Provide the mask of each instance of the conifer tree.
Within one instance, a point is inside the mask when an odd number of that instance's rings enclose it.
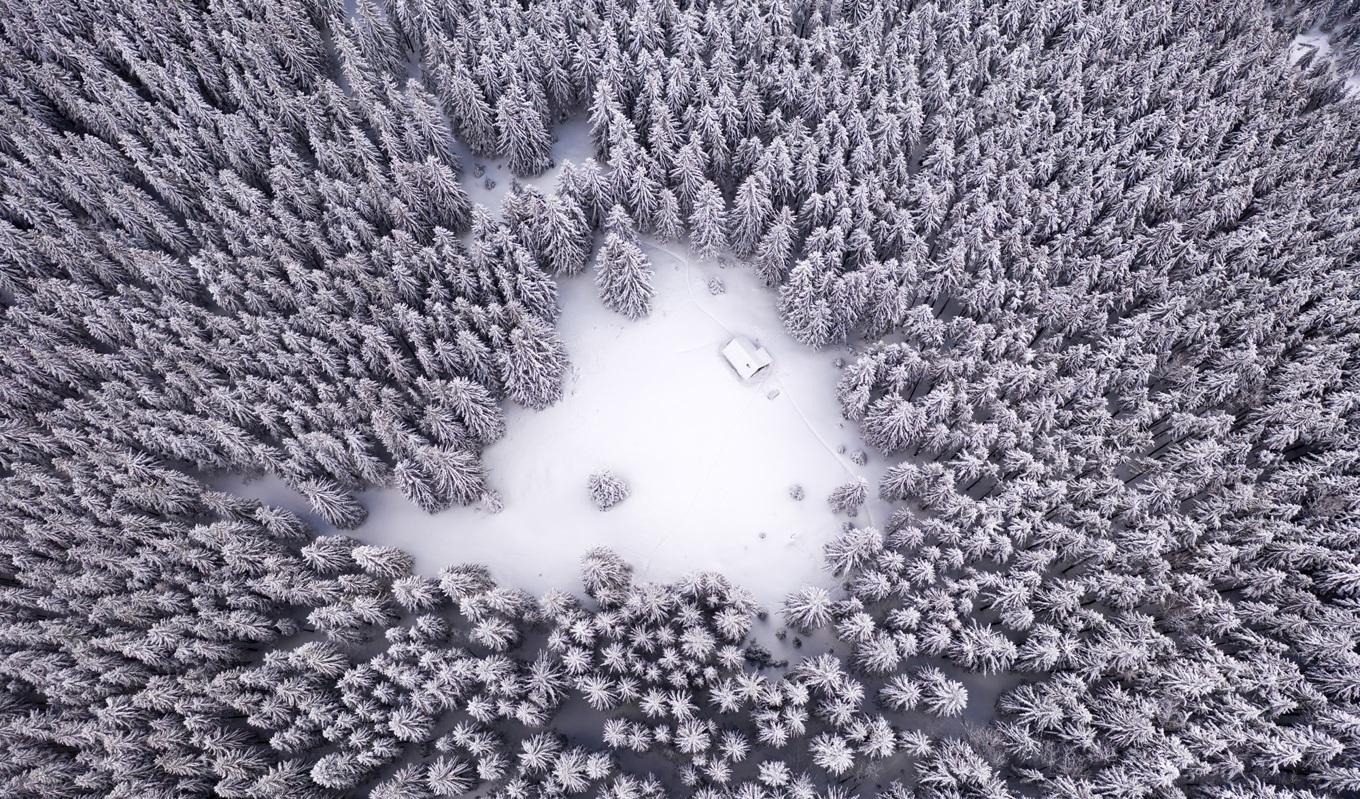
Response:
[[[763,178],[758,175],[752,175],[743,182],[737,192],[734,205],[729,219],[730,231],[729,239],[735,253],[741,257],[746,257],[753,252],[763,236],[767,227],[767,222],[773,211],[768,188]]]
[[[609,232],[598,256],[595,281],[605,306],[631,319],[638,319],[650,313],[654,291],[652,284],[652,266],[638,245],[616,232]]]
[[[436,67],[435,76],[436,85],[439,89],[443,107],[461,135],[463,140],[476,155],[489,156],[503,150],[497,135],[497,109],[492,106],[465,68],[457,62],[452,63],[442,62]]]
[[[518,176],[536,175],[546,169],[551,159],[551,138],[545,127],[541,111],[530,104],[518,84],[512,84],[496,101],[496,127],[498,134],[498,151],[504,154],[511,172]]]
[[[718,188],[710,181],[706,181],[698,188],[689,222],[692,241],[700,258],[708,259],[717,257],[728,245],[726,229],[727,215],[724,198]]]
[[[587,482],[591,500],[599,510],[608,510],[621,502],[629,496],[630,492],[628,484],[612,472],[604,471],[592,474]]]
[[[544,218],[540,234],[540,247],[549,268],[556,274],[575,275],[584,269],[590,249],[591,237],[579,204],[570,198],[553,194],[547,198]]]
[[[796,231],[792,214],[788,206],[783,206],[779,211],[761,237],[755,249],[754,260],[756,273],[767,286],[777,286],[782,282],[788,271],[794,250]]]

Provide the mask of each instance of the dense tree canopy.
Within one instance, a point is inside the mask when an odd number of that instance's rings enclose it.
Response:
[[[1230,0],[730,0],[550,0],[527,4],[472,0],[48,1],[0,6],[0,729],[0,794],[19,797],[433,797],[483,790],[498,797],[813,799],[817,797],[1326,797],[1360,794],[1360,108],[1353,89],[1359,27],[1353,2]],[[330,526],[352,528],[366,518],[357,491],[391,484],[427,511],[492,498],[480,453],[505,432],[504,402],[543,409],[563,394],[556,279],[592,268],[608,306],[635,318],[653,297],[641,237],[687,237],[698,254],[735,253],[773,289],[790,334],[808,346],[856,345],[836,389],[845,415],[892,464],[877,492],[897,509],[882,529],[846,522],[825,553],[843,588],[797,591],[781,610],[804,652],[779,664],[750,635],[764,617],[742,589],[708,573],[668,586],[638,584],[617,554],[592,550],[582,565],[587,596],[530,597],[471,564],[423,577],[405,552],[310,530],[295,514],[212,489],[214,474],[274,475],[295,488]],[[469,203],[460,153],[501,158],[521,177],[552,165],[552,126],[569,113],[588,118],[596,157],[564,166],[555,188],[517,187],[498,210]],[[871,487],[848,483],[829,499],[840,513],[857,511]],[[1293,63],[1289,44],[1303,32],[1331,43]]]

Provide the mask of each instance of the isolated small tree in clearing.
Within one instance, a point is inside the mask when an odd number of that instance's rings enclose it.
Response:
[[[868,487],[866,481],[861,478],[854,481],[846,483],[834,489],[828,497],[828,501],[834,513],[842,513],[854,518],[868,497]]]
[[[630,488],[626,481],[609,471],[602,471],[591,475],[588,481],[588,488],[592,502],[602,511],[608,510],[625,500],[630,495]]]

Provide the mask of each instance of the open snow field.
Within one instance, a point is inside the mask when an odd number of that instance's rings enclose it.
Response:
[[[411,553],[424,574],[464,561],[487,564],[502,583],[537,593],[579,584],[579,559],[589,547],[609,546],[633,563],[641,579],[667,581],[697,570],[718,570],[753,592],[761,603],[774,608],[787,593],[809,583],[829,585],[835,580],[823,571],[821,548],[847,519],[832,514],[825,497],[836,486],[862,475],[874,493],[884,464],[871,458],[866,466],[855,465],[848,455],[863,447],[853,426],[842,419],[833,395],[843,348],[813,352],[786,335],[777,313],[775,292],[762,286],[744,265],[697,260],[684,246],[644,238],[643,247],[654,267],[656,295],[651,316],[634,323],[604,308],[597,295],[592,272],[559,280],[562,314],[558,325],[572,364],[563,401],[543,411],[507,408],[507,435],[484,452],[490,482],[505,501],[500,514],[478,505],[427,515],[392,488],[364,494],[370,520],[351,534],[367,543],[398,546]],[[565,159],[581,161],[590,155],[588,126],[579,117],[556,129],[556,167],[530,182],[550,192]],[[764,346],[775,358],[771,368],[743,384],[719,352],[738,333]],[[600,469],[611,469],[631,484],[632,497],[605,513],[587,499],[587,476]],[[490,189],[470,172],[478,160],[466,155],[466,185],[473,200],[496,211],[512,177],[494,161],[481,162],[496,185]],[[228,480],[232,489],[294,509],[325,530],[300,498],[278,482]],[[856,522],[884,522],[886,508],[873,500]],[[712,295],[707,286],[714,277],[724,282],[725,293]],[[794,483],[803,486],[807,496],[799,502],[788,495]]]

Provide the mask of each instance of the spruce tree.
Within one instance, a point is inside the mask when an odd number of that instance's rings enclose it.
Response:
[[[522,89],[516,84],[512,84],[496,102],[496,126],[498,134],[498,150],[505,155],[512,174],[523,177],[537,174],[546,169],[551,159],[551,138],[544,124],[541,111],[528,102]]]
[[[727,224],[727,213],[724,199],[718,188],[710,181],[705,181],[700,187],[696,195],[689,221],[692,241],[700,258],[710,259],[715,258],[727,248],[728,244],[726,228]]]
[[[652,284],[653,271],[649,261],[636,242],[628,239],[616,232],[609,232],[597,257],[595,281],[602,301],[606,307],[631,319],[638,319],[650,313],[654,291]]]

